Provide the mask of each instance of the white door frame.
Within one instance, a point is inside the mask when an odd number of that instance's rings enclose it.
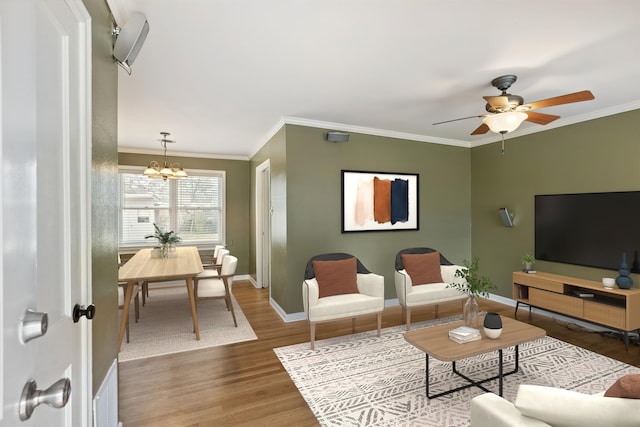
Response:
[[[255,202],[256,210],[255,214],[256,222],[256,234],[255,238],[256,246],[256,285],[259,289],[271,285],[270,277],[264,277],[265,265],[265,259],[270,264],[270,236],[271,232],[270,227],[266,231],[264,224],[271,221],[271,199],[270,194],[265,194],[265,188],[271,188],[265,185],[265,176],[270,178],[270,160],[268,159],[256,167],[255,174],[256,174],[255,181],[256,197]],[[262,248],[265,248],[265,242],[267,245],[267,252]],[[263,241],[268,238],[268,242]],[[272,270],[268,264],[269,270]]]

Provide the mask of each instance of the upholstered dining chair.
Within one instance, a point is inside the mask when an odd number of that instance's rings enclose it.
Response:
[[[193,278],[194,280],[194,287],[198,287],[198,281],[203,279],[214,278],[219,276],[223,261],[226,256],[230,254],[229,250],[223,247],[217,250],[215,258],[208,268],[205,268],[203,271]]]
[[[412,308],[433,305],[437,318],[439,304],[445,302],[466,299],[466,294],[448,286],[451,283],[465,281],[461,278],[455,278],[455,271],[465,267],[453,264],[435,249],[422,247],[404,249],[398,252],[395,259],[395,270],[394,275],[396,292],[399,302],[402,307],[402,315],[406,325],[406,330],[410,329]]]
[[[218,254],[220,249],[225,249],[225,245],[215,245],[214,248],[213,253],[212,255],[207,257],[203,257],[203,268],[208,269],[216,269],[216,264],[220,264],[217,262],[218,258]]]
[[[223,257],[219,276],[198,280],[197,286],[194,286],[194,293],[196,302],[208,299],[224,299],[228,310],[231,312],[235,326],[237,327],[237,322],[233,306],[231,299],[231,295],[230,291],[238,261],[237,257],[230,255],[226,255]]]
[[[382,312],[384,308],[384,276],[369,272],[355,256],[345,253],[330,253],[314,256],[308,261],[302,286],[304,310],[310,325],[310,344],[313,351],[315,344],[316,324],[344,318],[352,318],[352,333],[355,332],[356,317],[371,314],[377,314],[377,334],[381,335],[381,326]]]

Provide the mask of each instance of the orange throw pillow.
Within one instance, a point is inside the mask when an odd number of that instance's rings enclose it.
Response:
[[[640,374],[630,374],[624,376],[620,378],[605,392],[604,397],[616,397],[627,398],[640,399]]]
[[[440,261],[440,256],[439,252],[431,252],[433,253],[417,254],[401,254],[403,264],[406,271],[410,277],[413,285],[419,285],[431,283],[442,283],[443,281],[441,274]]]
[[[357,280],[357,271],[356,258],[352,257],[344,260],[322,261],[312,261],[315,277],[318,283],[319,289],[319,298],[335,295],[358,293]]]

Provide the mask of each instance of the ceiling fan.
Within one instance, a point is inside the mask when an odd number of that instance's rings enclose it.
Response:
[[[545,125],[561,117],[559,116],[531,111],[537,109],[559,105],[585,101],[594,99],[594,95],[590,91],[586,90],[524,104],[524,100],[521,96],[509,94],[507,91],[517,79],[517,75],[503,75],[492,80],[491,84],[502,92],[499,96],[483,96],[487,103],[485,107],[488,114],[467,117],[434,123],[433,125],[437,125],[470,118],[483,117],[482,124],[470,134],[472,135],[485,134],[490,130],[496,133],[504,134],[514,130],[525,120],[536,124]]]

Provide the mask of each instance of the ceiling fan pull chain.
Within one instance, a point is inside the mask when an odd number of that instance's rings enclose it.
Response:
[[[503,155],[505,154],[504,141],[504,136],[505,132],[500,132],[502,140],[501,153]]]

